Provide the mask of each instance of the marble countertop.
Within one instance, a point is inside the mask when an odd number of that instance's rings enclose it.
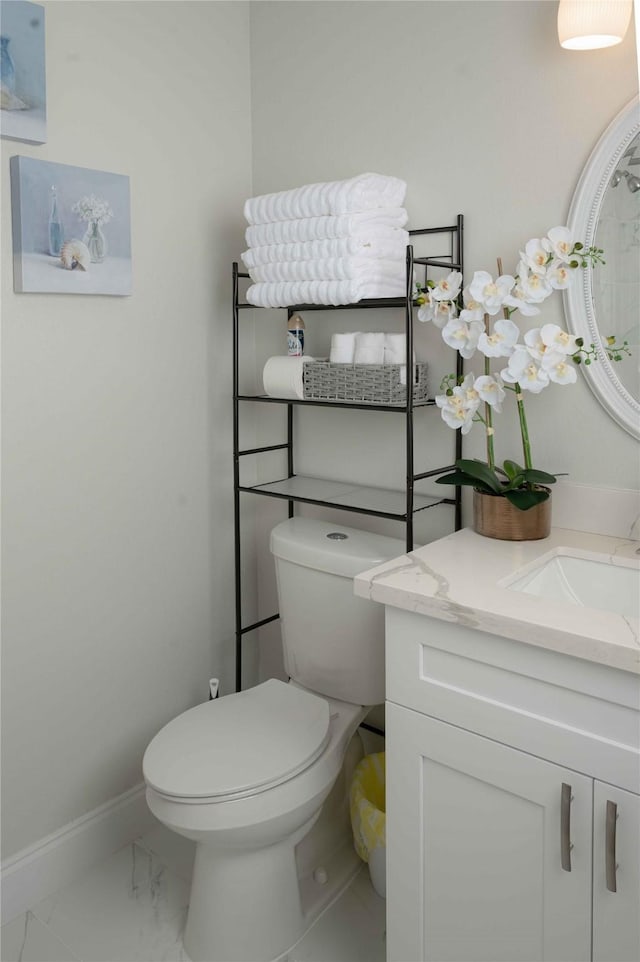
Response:
[[[488,539],[466,528],[359,575],[354,580],[355,595],[381,603],[552,650],[631,672],[640,673],[639,619],[593,608],[582,607],[565,601],[553,601],[508,588],[505,583],[511,581],[516,572],[523,574],[557,549],[568,549],[572,555],[587,558],[602,556],[613,563],[625,566],[639,564],[640,542],[553,527],[550,537],[539,541],[511,542]]]

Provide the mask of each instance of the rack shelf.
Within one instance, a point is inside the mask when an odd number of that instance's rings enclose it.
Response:
[[[314,504],[400,521],[407,521],[405,493],[401,491],[337,482],[331,480],[298,475],[278,481],[248,486],[239,486],[240,491],[296,502]],[[421,494],[414,491],[413,514],[442,503],[455,504],[455,499]]]
[[[433,398],[417,402],[413,396],[413,383],[408,385],[406,404],[374,404],[357,402],[275,398],[261,394],[240,394],[239,389],[240,314],[246,310],[263,310],[239,299],[240,280],[250,278],[233,263],[233,390],[234,412],[233,426],[236,617],[236,690],[242,688],[242,640],[244,635],[279,618],[278,613],[249,625],[242,624],[242,596],[240,544],[241,494],[250,494],[287,501],[289,517],[293,517],[296,504],[313,504],[396,521],[404,524],[406,551],[413,549],[413,515],[441,504],[453,505],[456,531],[462,526],[460,489],[455,487],[455,497],[440,497],[421,493],[415,490],[416,483],[451,470],[451,464],[416,474],[414,464],[414,411],[434,406]],[[405,421],[406,483],[404,490],[390,490],[335,480],[298,475],[294,469],[294,408],[302,406],[349,409],[403,414]],[[361,300],[354,304],[337,305],[297,304],[283,308],[289,317],[301,312],[395,309],[404,311],[407,369],[411,367],[413,356],[413,313],[418,304],[413,298],[413,277],[416,264],[424,267],[426,280],[430,267],[463,271],[463,215],[458,215],[455,224],[409,231],[411,241],[420,235],[445,235],[449,242],[449,253],[432,257],[414,256],[413,242],[407,247],[406,266],[406,293],[404,297]],[[287,439],[281,443],[241,450],[239,443],[240,406],[243,402],[287,405]],[[240,479],[240,462],[243,457],[276,451],[287,451],[287,476],[278,480],[254,485],[242,485]],[[461,434],[455,431],[453,462],[461,456]],[[462,375],[462,359],[457,355],[456,375]]]
[[[250,401],[281,404],[287,404],[326,407],[346,408],[351,409],[406,413],[406,405],[400,404],[387,405],[344,401],[293,399],[278,398],[264,395],[237,395],[237,401]],[[432,398],[422,401],[414,401],[413,408],[432,406],[436,403]]]

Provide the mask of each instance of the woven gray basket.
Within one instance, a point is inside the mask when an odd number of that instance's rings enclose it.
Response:
[[[406,404],[407,386],[401,383],[401,371],[406,366],[402,365],[337,364],[326,361],[309,361],[303,365],[303,379],[304,399],[340,401],[383,405]],[[427,400],[427,363],[416,363],[414,367],[414,402]]]

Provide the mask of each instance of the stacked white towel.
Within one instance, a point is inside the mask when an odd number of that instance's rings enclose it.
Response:
[[[406,191],[406,184],[398,178],[372,173],[366,173],[346,180],[308,185],[293,189],[251,198],[245,202],[244,211],[245,218],[250,225],[329,215],[337,215],[385,207],[401,207]]]
[[[406,384],[406,335],[402,333],[386,333],[384,343],[384,364],[392,364],[401,365],[400,372],[400,384]],[[415,377],[415,370],[416,358],[415,351],[413,351],[412,358],[412,368]]]
[[[306,303],[333,305],[354,303],[364,298],[399,297],[405,293],[405,254],[409,236],[405,228],[408,217],[403,206],[406,184],[397,178],[368,173],[343,181],[316,184],[248,199],[243,212],[249,225],[245,235],[248,248],[241,256],[253,282],[247,292],[247,300],[256,306],[280,307]]]
[[[406,335],[403,333],[386,333],[384,343],[384,364],[406,364]],[[416,359],[414,350],[413,357],[414,364]]]
[[[385,208],[359,213],[331,216],[321,216],[249,226],[244,234],[248,247],[253,248],[285,243],[303,243],[320,240],[339,239],[351,237],[370,240],[383,235],[387,232],[404,228],[408,221],[408,214],[404,208]]]
[[[406,334],[400,333],[348,332],[332,334],[329,361],[333,363],[348,364],[381,364],[406,365]],[[415,364],[416,358],[414,350],[413,355],[413,363]]]
[[[384,363],[384,355],[385,333],[380,333],[366,332],[357,334],[355,343],[354,360],[354,364],[372,364],[379,365]]]
[[[354,364],[354,359],[356,339],[359,335],[359,332],[345,332],[343,333],[335,333],[332,335],[329,359],[330,363],[350,364]]]
[[[254,267],[250,271],[252,279],[257,283],[270,283],[299,281],[330,280],[386,281],[394,283],[398,273],[398,260],[361,257],[335,257],[315,260],[305,260],[270,263]]]

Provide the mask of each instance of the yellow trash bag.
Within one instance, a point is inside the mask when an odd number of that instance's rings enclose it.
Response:
[[[355,848],[360,858],[369,863],[372,884],[379,895],[386,897],[385,863],[386,843],[385,788],[385,752],[365,756],[357,766],[354,772],[350,793],[350,812]]]

